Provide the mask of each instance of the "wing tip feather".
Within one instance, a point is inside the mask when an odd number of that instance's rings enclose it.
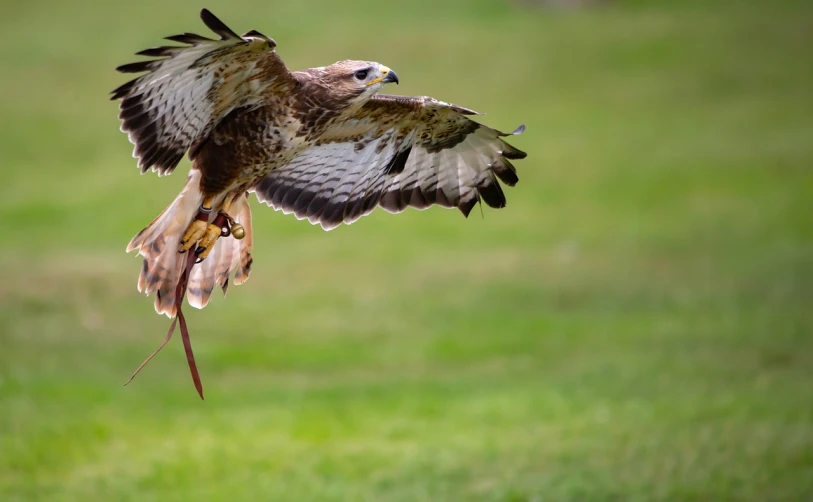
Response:
[[[152,70],[155,60],[149,60],[145,61],[140,61],[132,63],[124,64],[116,67],[116,71],[123,73],[139,73]]]
[[[245,40],[248,39],[258,39],[262,40],[268,44],[272,49],[276,48],[277,44],[276,44],[275,40],[263,34],[256,30],[253,29],[241,35],[241,38]]]
[[[461,212],[465,218],[468,218],[470,213],[473,208],[477,203],[479,201],[479,197],[473,197],[470,199],[465,201],[461,201],[461,204],[457,207]]]
[[[166,40],[182,43],[194,46],[207,42],[215,42],[215,40],[193,33],[186,32],[179,34],[165,37]]]
[[[241,37],[232,30],[224,23],[207,9],[203,8],[200,13],[200,17],[206,26],[221,37],[221,40],[226,40],[233,39],[242,40]]]
[[[139,56],[156,57],[171,57],[179,51],[184,49],[184,47],[176,46],[159,46],[142,50],[134,54]]]

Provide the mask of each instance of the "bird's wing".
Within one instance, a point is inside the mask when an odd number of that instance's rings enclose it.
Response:
[[[191,148],[190,157],[194,157],[195,146],[201,144],[220,120],[234,109],[259,105],[268,93],[283,92],[296,84],[296,80],[274,50],[276,46],[275,41],[253,30],[240,37],[204,8],[200,13],[203,21],[221,40],[214,40],[190,33],[167,37],[167,39],[188,45],[157,47],[141,51],[138,55],[162,58],[119,66],[117,70],[124,73],[149,72],[113,90],[111,100],[121,99],[119,117],[122,122],[121,129],[135,146],[134,154],[143,173],[151,168],[160,174],[168,174],[176,167],[186,151]]]
[[[409,206],[424,209],[434,204],[451,208],[456,206],[466,217],[480,199],[493,208],[504,207],[506,200],[498,180],[513,187],[519,179],[510,160],[524,158],[526,154],[508,144],[503,138],[510,135],[485,126],[470,119],[477,112],[429,98],[377,95],[353,116],[332,124],[312,146],[297,156],[287,165],[271,172],[253,188],[259,200],[286,213],[291,213],[329,230],[343,223],[352,223],[379,205],[389,212],[397,213]],[[521,133],[525,126],[520,126],[513,134]]]

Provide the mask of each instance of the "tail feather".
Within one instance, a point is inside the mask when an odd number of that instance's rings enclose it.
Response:
[[[203,198],[199,188],[200,172],[192,169],[182,190],[172,204],[131,240],[127,248],[128,252],[136,250],[145,258],[138,282],[138,290],[148,295],[156,292],[155,309],[160,314],[164,314],[171,318],[177,314],[174,291],[183,269],[185,255],[177,253],[177,247],[187,227],[196,215]]]
[[[187,294],[188,302],[193,306],[197,308],[203,308],[208,302],[212,292],[216,284],[217,272],[222,265],[228,267],[231,260],[232,248],[234,239],[224,238],[220,237],[216,242],[206,259],[201,263],[192,269],[188,284]]]
[[[244,260],[250,260],[250,252],[252,241],[252,234],[250,216],[250,208],[246,197],[241,197],[233,203],[230,213],[237,215],[234,220],[244,226],[247,235],[241,240],[230,238],[219,238],[206,260],[192,271],[188,286],[188,300],[191,305],[197,308],[202,308],[206,306],[216,285],[220,285],[225,294],[228,287],[229,276],[233,270],[237,269],[236,283],[239,277],[243,277],[240,283],[246,281],[249,269],[244,266]]]
[[[237,221],[243,225],[246,230],[245,238],[240,241],[240,247],[238,261],[234,279],[235,286],[243,283],[248,279],[253,261],[253,258],[250,252],[253,244],[253,235],[251,229],[251,212],[247,200],[242,210],[238,215]],[[228,275],[222,286],[225,295],[228,284]]]
[[[177,247],[185,231],[196,216],[203,198],[199,189],[200,171],[192,170],[182,191],[172,204],[132,239],[127,248],[128,252],[137,250],[144,260],[138,282],[138,290],[148,295],[155,294],[155,311],[173,318],[178,314],[175,302],[175,290],[184,267],[186,255],[178,253]],[[247,229],[245,239],[219,238],[207,259],[192,269],[187,296],[190,305],[201,308],[207,304],[214,286],[219,284],[225,292],[231,271],[237,269],[235,282],[239,284],[247,278],[251,260],[250,254],[251,242],[250,211],[246,198],[241,198],[232,206],[239,217],[235,219]]]
[[[159,247],[158,238],[173,233],[179,233],[179,240],[191,221],[203,200],[203,196],[198,189],[201,175],[199,171],[192,169],[181,192],[171,205],[167,208],[146,227],[133,237],[127,247],[126,252],[137,250],[144,256],[144,248],[148,246]]]

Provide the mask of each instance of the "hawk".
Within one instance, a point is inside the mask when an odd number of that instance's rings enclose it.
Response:
[[[248,195],[253,192],[261,202],[329,230],[343,223],[350,224],[379,206],[396,214],[409,206],[424,209],[432,205],[459,209],[466,217],[480,200],[494,208],[505,207],[506,199],[499,182],[512,187],[519,181],[512,160],[527,156],[502,139],[510,135],[471,120],[474,111],[427,97],[409,97],[379,94],[384,85],[400,81],[394,71],[376,62],[344,60],[331,65],[290,72],[275,50],[276,41],[254,30],[239,36],[205,8],[200,18],[220,39],[186,33],[166,38],[184,45],[149,48],[136,54],[155,58],[117,67],[123,73],[146,73],[113,90],[111,100],[119,100],[121,127],[135,146],[133,154],[143,174],[150,169],[162,176],[172,173],[186,152],[193,164],[181,193],[161,214],[131,240],[126,251],[137,251],[144,258],[137,289],[148,295],[155,293],[155,311],[174,319],[184,293],[175,294],[185,277],[189,304],[203,309],[217,284],[225,291],[233,272],[235,285],[247,280],[252,263],[252,230]],[[523,125],[511,134],[522,133]]]

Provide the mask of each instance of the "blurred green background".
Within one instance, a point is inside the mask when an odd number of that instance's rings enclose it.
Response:
[[[806,1],[621,1],[594,8],[553,9],[511,0],[269,1],[4,2],[0,8],[0,215],[3,231],[0,259],[0,501],[370,500],[381,501],[630,501],[675,500],[801,501],[813,498],[813,4]],[[186,309],[208,400],[198,400],[177,338],[125,389],[121,384],[163,337],[168,323],[135,288],[141,260],[123,253],[127,242],[171,201],[182,185],[188,161],[169,179],[139,174],[107,93],[126,79],[112,70],[169,34],[207,31],[197,16],[205,5],[240,34],[253,28],[275,38],[282,58],[295,70],[347,58],[375,60],[394,68],[402,79],[396,93],[432,96],[488,113],[479,119],[502,130],[528,124],[514,144],[528,152],[504,210],[474,210],[470,219],[440,208],[392,216],[381,211],[330,233],[253,202],[255,239],[253,278],[201,311]]]

